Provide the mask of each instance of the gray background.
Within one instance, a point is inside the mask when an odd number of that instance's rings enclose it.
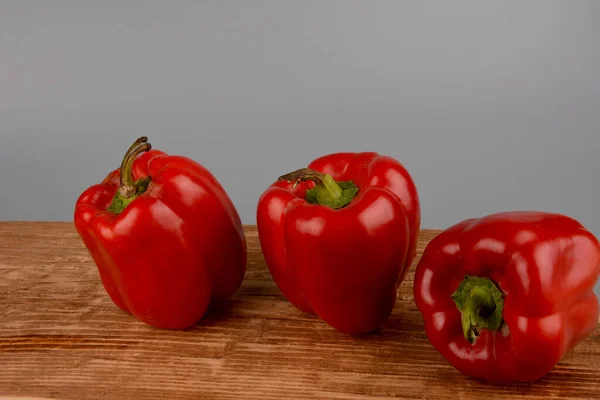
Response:
[[[0,1],[0,220],[70,220],[78,194],[118,165],[125,150],[138,135],[148,135],[155,148],[192,157],[213,171],[231,196],[245,223],[254,224],[257,197],[279,175],[305,165],[314,158],[330,152],[374,150],[396,157],[408,167],[420,191],[424,228],[444,228],[464,218],[510,209],[533,209],[565,213],[578,219],[599,236],[600,103],[600,1],[312,1],[111,1],[93,2],[55,1]]]

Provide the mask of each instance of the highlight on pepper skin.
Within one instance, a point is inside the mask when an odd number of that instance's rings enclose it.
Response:
[[[380,328],[395,307],[397,290],[416,254],[416,245],[420,228],[420,207],[416,187],[410,175],[403,165],[395,159],[372,152],[357,153],[334,153],[317,158],[306,167],[283,175],[268,187],[259,199],[257,210],[257,224],[261,248],[271,275],[286,299],[302,311],[315,314],[338,331],[350,334],[370,333]]]
[[[174,329],[186,329],[199,322],[213,300],[228,299],[240,287],[246,271],[246,242],[240,217],[227,194],[211,172],[193,160],[152,149],[147,137],[139,137],[127,151],[119,169],[112,171],[101,183],[93,185],[80,195],[75,207],[74,218],[77,231],[96,264],[102,284],[115,305],[147,324],[157,328]]]
[[[494,382],[534,381],[546,375],[570,351],[594,331],[600,314],[600,306],[593,289],[600,275],[600,245],[597,238],[577,221],[564,215],[540,212],[515,211],[489,215],[482,218],[465,220],[445,230],[432,240],[426,248],[416,268],[414,284],[415,302],[424,319],[428,340],[457,370],[466,375]]]

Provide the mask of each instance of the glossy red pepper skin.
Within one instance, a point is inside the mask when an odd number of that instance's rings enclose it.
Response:
[[[220,184],[206,168],[186,157],[169,155],[157,150],[152,150],[139,156],[133,164],[133,176],[135,180],[151,176],[151,181],[146,191],[137,197],[119,214],[106,211],[119,187],[119,170],[112,171],[100,184],[94,185],[81,194],[76,204],[74,215],[76,229],[97,265],[102,283],[114,303],[143,322],[158,328],[183,329],[193,326],[202,318],[212,299],[227,299],[238,289],[244,277],[246,266],[246,243],[242,225],[236,209]]]
[[[394,159],[371,152],[357,153],[336,153],[318,158],[309,164],[309,168],[330,175],[337,181],[353,181],[359,188],[359,192],[349,205],[336,210],[322,205],[308,203],[305,199],[307,189],[314,187],[314,182],[299,183],[295,188],[290,182],[276,181],[262,194],[257,207],[257,223],[261,247],[272,277],[286,298],[303,312],[314,313],[334,328],[344,333],[365,333],[374,331],[386,321],[395,304],[397,287],[402,280],[416,253],[416,246],[420,225],[420,208],[417,191],[412,179],[404,166]]]
[[[417,266],[414,283],[414,293],[417,306],[424,318],[427,336],[431,344],[457,369],[464,374],[492,382],[534,381],[545,375],[574,347],[595,329],[599,315],[599,304],[593,288],[600,274],[600,246],[597,239],[578,222],[566,216],[539,212],[505,212],[463,221],[445,230],[430,242]],[[489,278],[496,283],[504,296],[503,318],[506,326],[499,331],[482,330],[479,337],[472,346],[464,337],[461,327],[461,313],[450,298],[465,275]]]

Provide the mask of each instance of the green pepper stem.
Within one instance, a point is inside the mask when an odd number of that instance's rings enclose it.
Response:
[[[123,158],[120,169],[120,185],[119,192],[124,198],[128,198],[137,193],[137,189],[132,172],[133,164],[137,157],[142,153],[148,151],[152,148],[150,143],[147,143],[148,138],[144,136],[137,139],[130,147]]]
[[[134,162],[141,153],[148,151],[152,148],[149,142],[147,144],[148,137],[142,136],[135,141],[128,149],[123,158],[120,168],[120,186],[113,198],[111,203],[107,209],[107,211],[117,214],[121,213],[136,197],[147,189],[151,179],[150,177],[134,181],[132,171]]]
[[[278,181],[283,181],[294,182],[294,188],[299,182],[306,181],[313,181],[319,189],[320,197],[332,200],[338,199],[342,196],[343,192],[342,188],[339,186],[331,176],[309,168],[302,168],[284,175],[278,178]]]
[[[306,200],[311,203],[329,206],[334,209],[339,209],[350,203],[358,191],[358,187],[351,181],[341,182],[336,182],[331,176],[309,168],[302,168],[279,177],[277,181],[282,181],[293,182],[293,188],[300,182],[305,181],[311,181],[315,183],[315,187],[307,191],[307,195]]]
[[[461,314],[461,321],[464,337],[469,343],[473,344],[480,335],[480,329],[486,329],[495,331],[500,329],[503,322],[502,312],[503,310],[503,297],[502,293],[490,279],[486,278],[474,277],[466,276],[452,296],[452,298]]]

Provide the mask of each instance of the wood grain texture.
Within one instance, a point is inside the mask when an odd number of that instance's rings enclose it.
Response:
[[[249,261],[245,281],[236,295],[228,301],[213,305],[208,315],[195,328],[185,331],[158,330],[142,324],[113,305],[101,285],[96,268],[70,223],[38,223],[0,222],[0,396],[8,398],[115,399],[173,398],[248,399],[355,399],[374,398],[457,399],[478,398],[503,399],[600,398],[600,327],[573,351],[547,376],[535,383],[500,386],[485,383],[463,376],[451,367],[428,343],[412,293],[413,272],[409,273],[401,286],[395,311],[379,333],[363,336],[348,336],[335,331],[317,318],[298,311],[283,298],[269,275],[260,251],[256,228],[247,226]],[[419,241],[419,255],[437,232],[424,230]]]

